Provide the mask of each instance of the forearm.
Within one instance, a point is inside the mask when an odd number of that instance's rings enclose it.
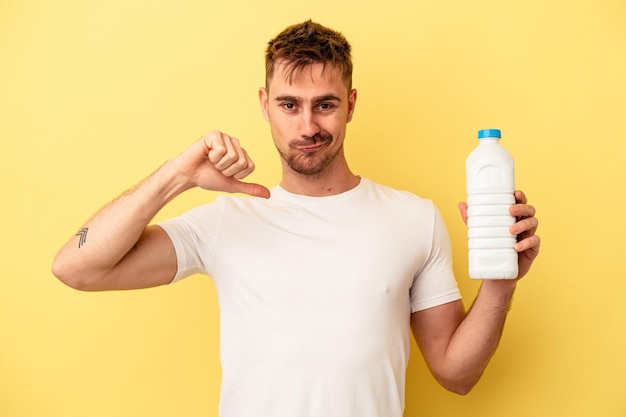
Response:
[[[218,131],[213,131],[194,143],[178,156],[165,164],[145,180],[97,212],[59,252],[53,264],[53,273],[65,283],[75,288],[95,290],[141,288],[165,284],[175,275],[177,266],[176,252],[167,234],[157,226],[147,226],[151,220],[161,208],[176,196],[189,188],[198,187],[209,190],[235,193],[240,192],[268,199],[270,191],[262,185],[240,181],[254,171],[254,164],[240,145],[238,140]]]
[[[180,178],[172,167],[172,163],[168,162],[139,184],[105,206],[87,221],[80,229],[61,249],[54,260],[53,269],[54,274],[69,285],[76,287],[82,286],[85,279],[96,280],[113,269],[136,244],[151,220],[161,208],[188,187]]]
[[[486,280],[482,284],[474,303],[469,311],[452,336],[446,352],[446,369],[445,374],[451,389],[457,392],[467,392],[480,378],[496,349],[501,338],[505,322],[516,286],[516,282],[507,280]]]

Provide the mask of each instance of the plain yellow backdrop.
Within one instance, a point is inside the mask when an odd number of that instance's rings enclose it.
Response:
[[[127,417],[216,416],[220,375],[217,303],[210,279],[198,275],[170,287],[128,292],[81,293],[65,287],[49,273],[54,253],[96,209],[141,179],[209,130],[220,129],[240,138],[259,167],[251,179],[272,187],[279,179],[279,163],[257,101],[257,89],[264,83],[263,56],[266,41],[287,25],[310,18],[342,31],[353,44],[354,84],[359,92],[355,117],[349,127],[346,149],[353,169],[361,175],[433,199],[443,213],[453,240],[455,271],[468,306],[479,285],[467,277],[465,228],[455,207],[464,195],[464,159],[476,144],[476,130],[491,127],[503,129],[503,143],[516,157],[517,184],[537,208],[543,242],[540,256],[529,276],[520,283],[501,345],[480,384],[466,398],[447,393],[434,382],[415,348],[409,365],[406,416],[514,416],[622,417],[626,415],[624,376],[626,372],[626,270],[623,238],[626,234],[626,4],[623,0],[473,1],[319,1],[310,3],[182,0],[178,1],[4,0],[0,2],[0,159],[2,204],[0,258],[0,417]],[[157,216],[162,219],[213,199],[215,194],[193,190],[178,198]]]

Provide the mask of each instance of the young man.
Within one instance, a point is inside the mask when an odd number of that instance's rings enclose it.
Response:
[[[484,281],[471,310],[466,314],[452,271],[449,237],[441,217],[433,203],[406,192],[394,190],[353,174],[344,156],[343,141],[355,108],[357,93],[351,86],[352,67],[349,44],[341,34],[309,21],[288,28],[269,43],[266,56],[266,86],[259,91],[260,103],[282,161],[282,182],[272,189],[242,181],[255,167],[237,139],[222,132],[211,132],[157,170],[143,182],[96,213],[60,251],[53,265],[54,274],[71,287],[86,290],[132,289],[167,284],[199,271],[213,278],[219,296],[223,372],[220,409],[221,417],[248,416],[400,417],[403,413],[406,366],[409,354],[411,328],[432,373],[445,388],[464,395],[478,381],[498,343],[517,280]],[[518,236],[520,277],[525,275],[538,252],[537,220],[523,193],[518,191],[510,213],[520,219],[510,230]],[[177,195],[193,187],[225,192],[250,194],[253,198],[221,195],[216,201],[158,225],[149,224],[154,215]],[[461,214],[466,220],[466,205],[460,205]]]

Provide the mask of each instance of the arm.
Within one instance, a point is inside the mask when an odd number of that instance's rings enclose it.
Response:
[[[157,226],[150,226],[149,222],[167,203],[184,191],[197,186],[213,191],[240,192],[267,198],[270,192],[263,186],[239,181],[254,171],[254,165],[237,140],[220,132],[211,132],[192,145],[179,156],[167,162],[138,185],[104,207],[82,226],[79,232],[63,246],[55,258],[52,268],[54,275],[71,287],[84,290],[102,290],[144,288],[169,283],[176,273],[177,263],[175,251],[167,234]]]
[[[433,375],[442,386],[451,391],[462,395],[467,394],[480,378],[496,349],[500,339],[516,282],[506,281],[484,281],[471,310],[466,314],[461,300],[413,313],[411,319],[411,325],[416,340]],[[505,283],[501,288],[492,288],[492,283]]]
[[[528,205],[525,195],[518,191],[516,197],[518,204],[511,206],[511,214],[518,218],[518,222],[511,227],[511,232],[518,235],[518,243],[516,249],[519,253],[519,264],[520,276],[515,280],[484,280],[470,311],[466,314],[461,300],[413,313],[411,319],[411,326],[417,342],[431,371],[440,384],[451,391],[465,395],[477,383],[498,346],[517,281],[527,273],[539,250],[540,238],[534,234],[538,224],[533,207]],[[463,220],[467,220],[466,205],[461,203],[460,207]]]

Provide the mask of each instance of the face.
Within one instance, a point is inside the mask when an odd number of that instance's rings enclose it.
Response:
[[[352,119],[356,98],[356,90],[348,91],[338,71],[328,67],[323,71],[323,64],[315,64],[305,68],[300,74],[295,74],[290,82],[284,77],[284,65],[278,65],[273,76],[268,82],[268,89],[262,88],[259,93],[260,102],[265,119],[269,121],[275,145],[281,157],[284,169],[288,169],[304,175],[320,175],[335,164],[343,162],[343,141],[345,137],[347,123]]]

